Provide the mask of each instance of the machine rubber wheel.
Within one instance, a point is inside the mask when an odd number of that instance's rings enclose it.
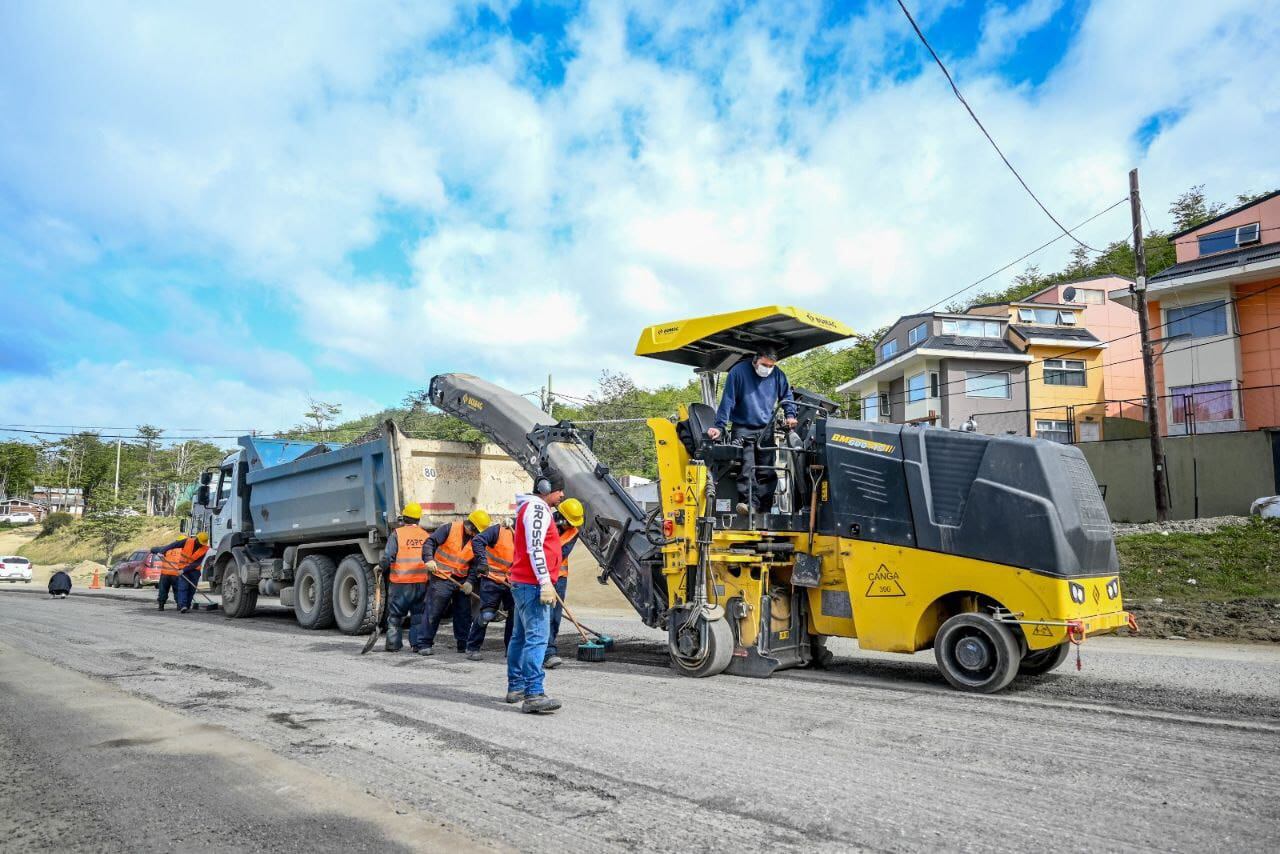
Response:
[[[132,587],[135,589],[139,589],[143,586],[142,584],[141,577],[139,573],[135,573],[132,583]]]
[[[1064,643],[1048,649],[1033,651],[1024,656],[1020,664],[1018,674],[1022,676],[1038,676],[1051,672],[1060,666],[1067,658],[1070,652],[1071,643]]]
[[[708,622],[707,648],[699,658],[687,658],[680,654],[678,650],[670,647],[670,655],[673,669],[682,675],[695,678],[699,678],[717,675],[725,670],[731,662],[735,646],[733,631],[726,619],[719,619]]]
[[[949,683],[957,689],[980,693],[994,693],[1006,687],[1017,674],[1021,658],[1019,645],[1011,629],[986,615],[970,612],[955,615],[943,623],[935,638],[935,655],[938,666]]]
[[[221,582],[222,610],[225,616],[229,618],[245,618],[250,616],[254,613],[259,591],[255,588],[248,588],[240,578],[235,563],[231,562],[225,568]]]
[[[305,629],[325,629],[334,626],[334,613],[333,598],[336,567],[332,559],[321,555],[310,555],[302,560],[295,572],[294,583],[295,597],[294,608],[297,621]]]
[[[337,566],[333,584],[333,613],[338,629],[349,635],[366,634],[372,631],[377,619],[374,609],[374,568],[367,564],[361,554],[351,554],[344,558]]]

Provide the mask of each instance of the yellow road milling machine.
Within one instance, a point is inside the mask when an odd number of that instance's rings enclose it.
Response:
[[[1110,521],[1095,480],[1079,449],[1042,440],[841,418],[833,400],[794,388],[799,423],[790,430],[779,412],[775,425],[777,489],[771,509],[737,514],[736,486],[744,451],[722,437],[712,441],[718,376],[765,345],[785,357],[848,338],[853,332],[837,321],[794,307],[773,306],[655,325],[643,331],[636,354],[690,366],[699,376],[703,402],[681,407],[672,419],[649,419],[657,451],[660,505],[645,513],[592,453],[593,432],[554,420],[522,397],[467,374],[433,377],[430,398],[438,407],[480,429],[533,474],[550,465],[565,474],[568,493],[582,500],[587,516],[581,539],[602,566],[601,583],[614,582],[647,625],[666,629],[673,668],[688,676],[734,675],[766,677],[778,669],[825,664],[827,637],[856,638],[861,649],[911,653],[932,647],[942,675],[958,690],[999,692],[1018,675],[1042,675],[1063,663],[1075,643],[1134,624],[1122,604]]]

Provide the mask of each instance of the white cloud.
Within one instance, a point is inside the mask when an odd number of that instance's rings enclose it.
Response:
[[[1029,0],[1011,11],[1006,5],[998,4],[989,6],[984,13],[982,23],[982,36],[973,61],[974,65],[983,67],[1006,58],[1015,49],[1022,38],[1044,26],[1061,8],[1063,0]]]

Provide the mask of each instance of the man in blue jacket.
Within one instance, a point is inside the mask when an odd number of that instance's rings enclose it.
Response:
[[[738,513],[745,515],[751,512],[769,512],[778,480],[775,468],[776,450],[773,428],[773,418],[776,407],[781,403],[788,428],[795,428],[797,411],[786,374],[777,366],[778,353],[771,349],[760,349],[752,359],[739,362],[727,374],[715,426],[708,430],[708,437],[719,440],[731,423],[730,441],[743,447],[743,461],[738,480]]]

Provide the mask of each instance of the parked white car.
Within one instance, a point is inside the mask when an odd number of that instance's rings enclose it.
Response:
[[[8,581],[12,583],[23,582],[30,583],[32,579],[32,573],[30,561],[26,557],[16,556],[0,556],[0,581]]]
[[[10,514],[0,514],[0,522],[9,522],[13,524],[33,524],[37,521],[35,516],[28,512],[18,512]]]

